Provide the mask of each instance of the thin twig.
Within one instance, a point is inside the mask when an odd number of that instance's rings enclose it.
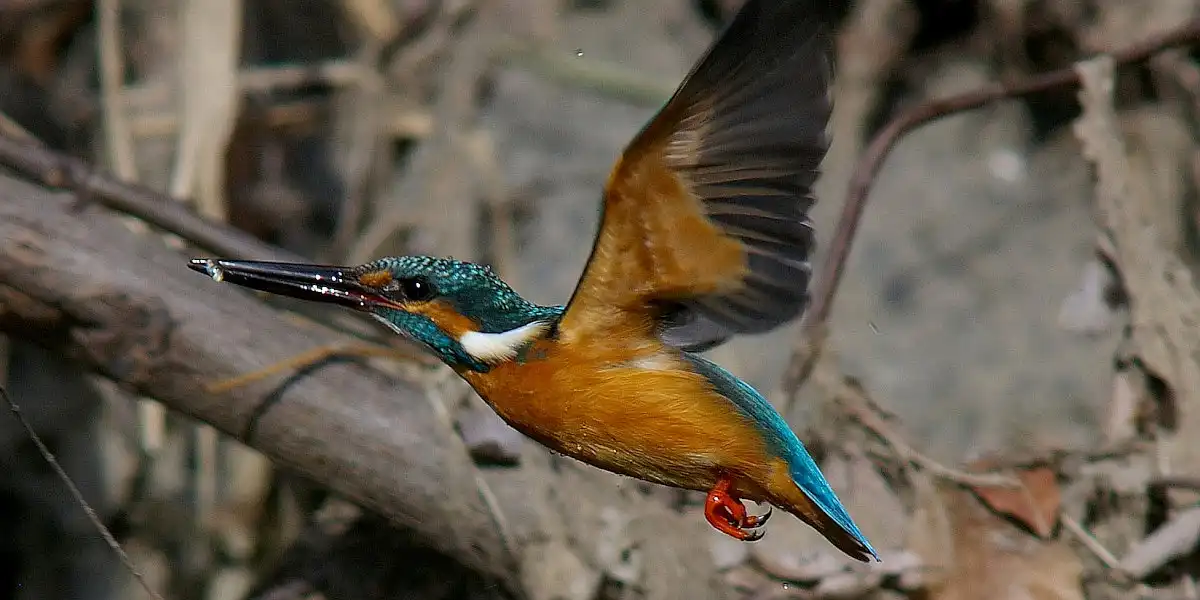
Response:
[[[335,357],[358,357],[363,358],[378,357],[400,362],[414,363],[429,368],[441,366],[441,362],[423,353],[413,352],[410,348],[357,343],[328,346],[320,346],[257,370],[239,376],[210,383],[204,390],[211,394],[223,394],[281,372],[291,371],[315,365]]]
[[[848,383],[845,387],[845,411],[865,428],[885,443],[900,461],[919,467],[935,477],[970,487],[995,487],[1016,488],[1022,485],[1016,478],[1000,473],[973,473],[952,468],[944,465],[919,451],[908,443],[899,435],[871,408],[872,404],[857,385]]]
[[[76,502],[84,511],[89,520],[123,564],[133,575],[147,594],[155,600],[163,600],[163,597],[154,590],[144,576],[137,568],[111,532],[104,524],[95,511],[85,499],[71,478],[65,471],[41,438],[25,418],[20,407],[11,399],[4,387],[0,385],[0,394],[41,455],[68,489]]]
[[[1073,535],[1111,571],[1119,572],[1120,561],[1079,523],[1065,511],[1060,514],[1060,519],[1065,529]]]
[[[328,100],[303,99],[274,102],[259,109],[262,125],[271,129],[294,128],[309,128],[327,118],[330,109]],[[429,136],[433,128],[433,119],[429,112],[421,107],[388,102],[382,109],[386,113],[382,116],[381,135],[399,139],[421,140]],[[175,135],[179,127],[179,118],[172,112],[150,112],[132,117],[131,129],[135,138],[164,137]]]
[[[364,76],[369,76],[370,72],[365,72],[362,65],[352,60],[337,59],[313,64],[286,64],[267,66],[247,67],[239,70],[237,85],[245,93],[263,93],[275,91],[286,91],[318,85],[338,88],[357,84]],[[172,92],[171,85],[163,80],[130,86],[124,90],[123,98],[126,109],[136,112],[156,108],[170,99]]]
[[[852,244],[876,176],[891,150],[900,138],[917,127],[949,115],[981,107],[1000,100],[1023,96],[1062,87],[1079,85],[1079,77],[1073,66],[1010,83],[999,82],[976,91],[928,102],[914,107],[893,120],[873,138],[853,171],[841,216],[815,289],[814,302],[803,324],[804,333],[822,327],[828,319]],[[1144,61],[1166,48],[1200,41],[1200,20],[1194,20],[1181,27],[1151,38],[1112,54],[1115,65],[1126,65]]]
[[[1200,478],[1196,477],[1178,476],[1163,476],[1152,478],[1148,483],[1149,487],[1184,489],[1196,491],[1200,491]]]
[[[403,83],[420,71],[420,67],[432,60],[447,49],[455,24],[464,17],[464,11],[468,9],[478,11],[480,7],[470,7],[468,3],[462,3],[457,6],[453,3],[439,3],[438,13],[419,35],[406,44],[403,49],[395,53],[384,68],[384,73],[391,76],[395,81]]]
[[[31,143],[42,144],[32,134],[13,119],[0,111],[0,135],[5,135],[19,139]]]
[[[1136,438],[1113,443],[1106,443],[1098,447],[1083,448],[1071,447],[1046,448],[1040,451],[1009,453],[1005,457],[992,459],[988,463],[993,471],[1024,470],[1047,465],[1057,471],[1071,471],[1067,463],[1085,464],[1108,460],[1126,458],[1132,454],[1145,452],[1151,447],[1150,442]]]

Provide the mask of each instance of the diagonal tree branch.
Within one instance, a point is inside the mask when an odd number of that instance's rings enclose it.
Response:
[[[876,176],[893,147],[908,132],[928,123],[953,114],[979,108],[997,101],[1079,84],[1079,75],[1073,66],[1013,82],[999,82],[978,90],[917,105],[890,121],[870,142],[852,173],[847,194],[829,251],[817,282],[814,302],[804,323],[804,330],[809,333],[826,326],[849,253]],[[1139,63],[1168,48],[1200,42],[1200,20],[1194,20],[1177,28],[1112,53],[1114,64],[1121,65]]]
[[[811,374],[823,347],[834,302],[857,231],[877,175],[891,151],[907,133],[933,121],[958,113],[979,108],[998,101],[1063,87],[1080,85],[1079,75],[1073,66],[1011,82],[997,82],[981,89],[916,105],[893,119],[875,135],[854,167],[848,189],[829,249],[814,285],[813,302],[806,314],[782,386],[785,398],[790,403],[803,383]],[[1200,18],[1110,54],[1117,66],[1140,63],[1169,48],[1200,42]]]
[[[203,249],[220,255],[257,260],[299,261],[304,260],[293,254],[261,242],[247,234],[201,217],[170,197],[145,186],[123,182],[109,174],[102,172],[85,162],[34,143],[24,142],[0,135],[0,164],[47,187],[68,189],[78,195],[77,203],[82,205],[91,202],[137,217],[158,228],[175,234]]]
[[[186,261],[154,236],[131,234],[111,213],[96,204],[79,209],[70,195],[53,193],[0,175],[0,331],[57,350],[129,388],[241,439],[283,466],[315,480],[409,531],[415,540],[488,577],[511,597],[548,597],[563,580],[563,573],[537,575],[549,565],[571,564],[575,576],[600,584],[601,574],[629,555],[642,562],[632,585],[648,598],[717,598],[722,593],[704,543],[707,525],[699,517],[680,515],[611,475],[556,459],[529,443],[518,468],[477,471],[438,400],[438,388],[388,377],[369,368],[333,364],[282,386],[269,380],[229,394],[208,394],[205,383],[259,368],[312,346],[349,342],[349,338],[318,325],[301,331],[285,316],[240,290],[214,284],[185,268]],[[496,523],[502,514],[509,537]],[[564,554],[573,554],[578,560],[562,562]]]

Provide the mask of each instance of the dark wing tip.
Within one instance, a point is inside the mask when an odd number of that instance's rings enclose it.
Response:
[[[665,152],[668,163],[688,181],[712,222],[746,249],[748,274],[743,278],[741,289],[724,295],[690,299],[682,303],[700,318],[665,327],[663,338],[688,346],[712,345],[736,333],[762,333],[800,316],[807,305],[815,237],[808,212],[815,200],[812,188],[829,145],[826,128],[832,109],[830,86],[833,75],[833,6],[826,0],[749,0],[689,75],[663,114],[680,120],[656,125],[673,127]]]

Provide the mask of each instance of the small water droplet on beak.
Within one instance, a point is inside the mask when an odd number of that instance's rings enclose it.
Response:
[[[208,260],[206,266],[207,274],[217,283],[223,282],[225,274],[222,268],[213,260]]]

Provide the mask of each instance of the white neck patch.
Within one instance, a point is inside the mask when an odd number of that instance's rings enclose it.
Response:
[[[465,333],[460,337],[459,341],[465,351],[475,359],[490,364],[494,364],[511,360],[516,357],[519,349],[529,342],[544,334],[548,328],[549,323],[542,321],[536,321],[520,327],[499,333],[487,333],[471,331]]]

